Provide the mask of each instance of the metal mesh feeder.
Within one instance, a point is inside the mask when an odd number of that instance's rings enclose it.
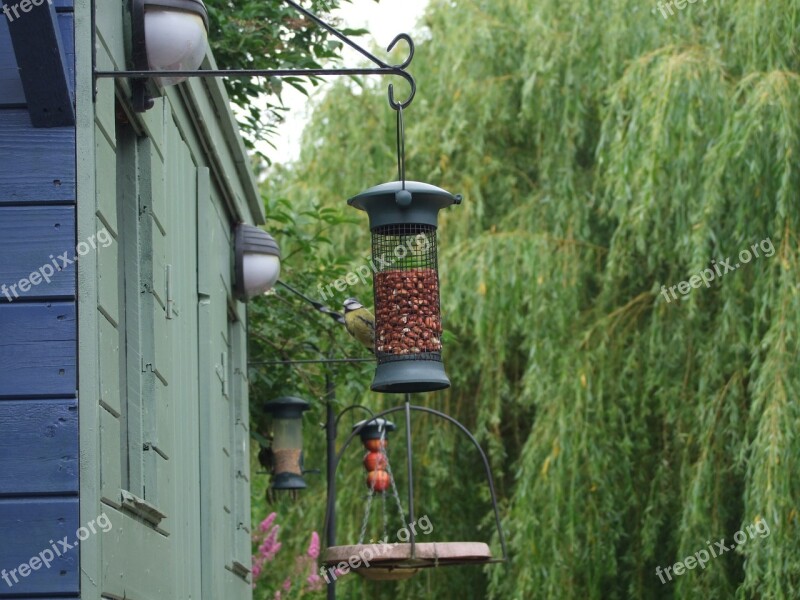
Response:
[[[375,392],[392,393],[430,392],[451,386],[442,362],[441,320],[437,238],[438,212],[442,209],[461,202],[461,198],[433,185],[410,181],[397,181],[376,186],[348,200],[349,205],[368,212],[372,236],[372,264],[375,271],[374,284],[375,316],[375,349],[378,365],[371,388]]]

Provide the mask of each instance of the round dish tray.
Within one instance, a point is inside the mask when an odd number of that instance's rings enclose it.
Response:
[[[327,567],[333,568],[344,563],[351,569],[366,579],[377,580],[400,580],[410,578],[421,569],[456,565],[477,564],[489,561],[491,557],[490,548],[483,542],[443,542],[441,543],[416,543],[413,558],[411,544],[405,543],[393,545],[371,544],[340,546],[330,547],[324,551],[321,562]],[[348,565],[360,565],[353,568]]]

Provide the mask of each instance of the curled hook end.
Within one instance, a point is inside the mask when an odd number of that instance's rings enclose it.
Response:
[[[405,33],[401,33],[394,38],[387,48],[387,52],[391,52],[401,40],[407,42],[409,49],[409,53],[406,59],[401,63],[397,65],[393,65],[394,74],[403,78],[409,83],[411,90],[407,99],[401,103],[395,99],[393,83],[388,86],[389,104],[394,110],[398,111],[408,107],[414,99],[416,92],[416,83],[413,77],[406,70],[413,60],[415,51],[415,46],[411,37]]]
[[[395,111],[399,111],[408,107],[412,102],[416,93],[416,85],[415,81],[411,75],[404,71],[400,71],[396,73],[405,79],[409,82],[411,89],[408,98],[402,102],[397,102],[394,93],[394,84],[389,84],[388,89],[388,100],[390,105]]]
[[[387,48],[387,52],[391,52],[400,40],[405,41],[409,47],[409,54],[405,61],[398,65],[393,65],[397,68],[403,70],[409,66],[413,59],[415,51],[415,45],[409,34],[401,33],[394,38]]]

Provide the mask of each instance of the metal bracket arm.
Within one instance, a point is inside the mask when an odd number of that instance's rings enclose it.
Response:
[[[397,65],[391,65],[377,57],[303,7],[292,0],[281,0],[286,3],[366,58],[377,67],[369,68],[315,69],[282,69],[272,70],[250,69],[226,69],[185,71],[181,70],[167,71],[135,70],[94,70],[94,78],[119,78],[142,79],[157,77],[217,78],[238,77],[244,78],[261,77],[272,77],[276,78],[299,77],[353,76],[366,75],[397,76],[406,80],[410,86],[409,96],[403,102],[398,102],[395,97],[393,83],[388,86],[389,105],[395,110],[402,110],[410,105],[416,95],[416,83],[413,77],[407,70],[413,60],[415,49],[414,42],[408,34],[402,33],[396,36],[388,46],[387,52],[391,52],[400,41],[405,41],[409,48],[409,54],[403,62]]]

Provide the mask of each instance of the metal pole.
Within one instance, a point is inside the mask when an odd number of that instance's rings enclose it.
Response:
[[[336,413],[334,405],[335,397],[335,387],[329,370],[326,370],[326,429],[327,451],[327,503],[330,511],[326,528],[326,545],[330,547],[336,545],[336,508],[335,504],[336,488],[336,440],[337,428]],[[336,600],[336,579],[331,579],[327,586],[327,600]]]
[[[409,522],[403,525],[410,531],[411,553],[411,560],[416,559],[415,526],[412,526],[415,522],[414,490],[413,469],[412,441],[411,428],[411,395],[406,393],[405,400],[406,445],[407,447],[408,484]]]

